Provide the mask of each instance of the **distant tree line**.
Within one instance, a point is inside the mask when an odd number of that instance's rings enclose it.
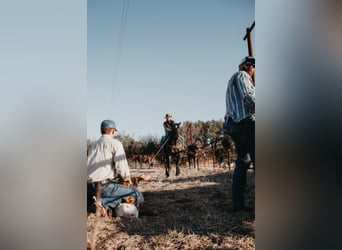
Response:
[[[201,142],[203,146],[215,143],[218,139],[222,137],[223,125],[223,120],[221,119],[217,121],[216,120],[206,121],[199,121],[195,122],[187,121],[182,122],[179,129],[180,134],[185,138],[186,145],[189,145],[197,141]],[[136,154],[152,154],[156,153],[161,146],[161,138],[157,136],[147,135],[142,137],[138,140],[134,140],[130,135],[121,134],[114,137],[123,143],[127,155]],[[88,151],[92,143],[92,142],[89,138],[87,141],[87,149]]]

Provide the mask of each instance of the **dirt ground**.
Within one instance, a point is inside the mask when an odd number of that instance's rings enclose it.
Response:
[[[88,213],[87,224],[87,233],[88,249],[201,249],[255,249],[255,220],[254,205],[255,195],[254,174],[252,170],[248,170],[248,177],[246,195],[246,205],[252,208],[252,211],[233,211],[231,201],[231,188],[233,169],[214,167],[208,163],[206,167],[201,165],[199,170],[191,169],[187,166],[181,166],[181,175],[176,178],[174,165],[172,166],[171,177],[165,179],[165,170],[163,166],[154,166],[154,168],[148,168],[144,166],[131,170],[132,176],[149,175],[150,179],[146,181],[141,181],[138,188],[143,193],[145,201],[140,208],[139,219],[135,220],[123,218],[115,218],[107,219],[97,216],[93,213]]]

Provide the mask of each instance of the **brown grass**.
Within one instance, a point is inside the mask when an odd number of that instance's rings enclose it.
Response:
[[[181,176],[174,177],[175,170],[173,166],[170,178],[165,179],[163,166],[156,166],[152,169],[132,169],[133,176],[144,174],[151,175],[149,180],[140,182],[139,189],[143,192],[145,200],[141,208],[139,219],[133,220],[122,218],[114,218],[107,220],[92,213],[88,214],[87,225],[87,239],[94,249],[204,249],[255,249],[255,213],[242,211],[233,212],[231,202],[231,182],[233,170],[209,167],[196,171],[185,166],[181,167]],[[247,205],[254,208],[254,173],[249,170],[246,194],[247,200]]]

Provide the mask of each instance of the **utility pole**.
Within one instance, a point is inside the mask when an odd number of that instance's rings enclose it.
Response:
[[[254,57],[254,53],[253,49],[252,38],[251,32],[255,26],[255,20],[251,26],[246,28],[246,34],[243,39],[244,40],[246,40],[247,38],[248,52],[249,56]],[[255,75],[254,73],[253,79],[254,85],[255,83]]]
[[[247,27],[246,30],[246,34],[243,39],[244,40],[248,39],[247,40],[248,50],[249,56],[255,57],[254,56],[253,47],[252,43],[252,39],[251,32],[255,26],[255,20],[252,25],[250,26],[252,27]]]

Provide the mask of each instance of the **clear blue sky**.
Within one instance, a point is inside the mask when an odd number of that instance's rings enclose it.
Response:
[[[243,39],[247,29],[255,20],[255,2],[251,0],[172,0],[167,1],[153,0],[88,0],[87,47],[88,59],[87,108],[87,138],[94,140],[100,136],[99,124],[104,119],[113,119],[117,124],[119,133],[129,135],[137,139],[146,136],[160,136],[164,133],[162,125],[166,113],[172,113],[174,121],[203,121],[223,119],[225,111],[225,95],[227,80],[237,70],[237,66],[242,57],[248,54],[247,43]],[[254,42],[255,28],[252,33]]]

